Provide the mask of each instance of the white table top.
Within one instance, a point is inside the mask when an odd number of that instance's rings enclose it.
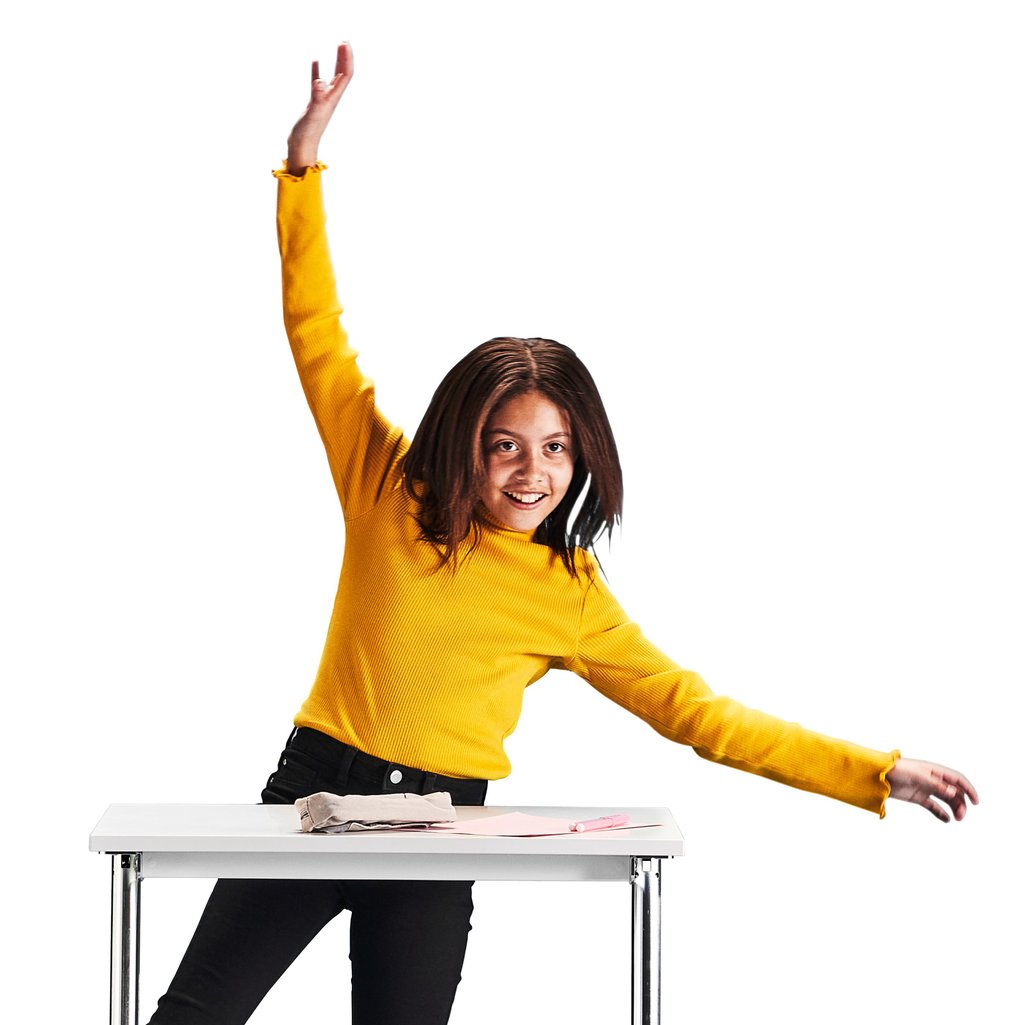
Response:
[[[321,853],[357,850],[364,853],[430,852],[443,853],[521,853],[526,846],[536,853],[669,857],[683,854],[683,839],[668,808],[457,807],[457,819],[471,819],[514,812],[573,819],[593,819],[602,815],[625,813],[635,822],[653,822],[657,825],[539,837],[499,837],[447,834],[426,830],[411,832],[370,831],[336,834],[301,832],[296,809],[289,805],[190,804],[115,804],[108,807],[90,836],[89,850],[98,852],[231,852]]]

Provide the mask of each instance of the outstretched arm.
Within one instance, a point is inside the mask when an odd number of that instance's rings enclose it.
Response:
[[[299,176],[308,167],[317,163],[319,142],[341,97],[352,78],[354,69],[352,50],[347,42],[338,46],[334,76],[330,82],[324,82],[320,77],[318,61],[312,63],[311,97],[307,109],[292,129],[288,139],[287,171],[291,174]]]
[[[901,758],[898,751],[883,752],[822,735],[749,708],[711,691],[697,674],[682,669],[647,640],[614,599],[595,568],[584,597],[576,650],[561,663],[616,703],[648,722],[657,732],[674,741],[691,746],[702,758],[754,773],[802,789],[838,799],[881,815],[887,797],[921,804],[942,821],[964,819],[968,800],[978,803],[976,791],[961,773],[932,763]]]
[[[955,820],[960,821],[967,813],[967,800],[977,805],[979,800],[976,790],[967,778],[955,770],[933,763],[900,757],[886,776],[891,789],[890,796],[895,799],[920,804],[943,822],[949,822],[952,814]]]

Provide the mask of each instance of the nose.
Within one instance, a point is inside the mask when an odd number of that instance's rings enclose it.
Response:
[[[520,475],[522,479],[528,482],[536,482],[541,480],[543,475],[539,454],[527,450],[524,454],[520,469]]]

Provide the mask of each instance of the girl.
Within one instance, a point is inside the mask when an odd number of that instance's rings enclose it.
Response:
[[[455,804],[483,804],[488,781],[509,774],[502,742],[517,724],[524,688],[553,667],[570,669],[668,738],[692,746],[700,755],[882,814],[886,796],[921,804],[941,820],[962,819],[977,795],[967,779],[951,770],[823,737],[711,694],[699,676],[681,669],[646,641],[607,590],[590,548],[620,517],[622,486],[615,444],[599,395],[585,367],[568,348],[546,339],[497,338],[474,349],[442,381],[411,443],[380,414],[343,333],[327,248],[317,155],[320,138],[353,74],[351,50],[342,44],[331,83],[322,82],[314,62],[311,102],[289,137],[286,169],[276,173],[285,324],[301,380],[327,452],[347,525],[343,568],[320,669],[262,800],[282,804],[319,790],[356,793],[449,791]],[[217,884],[185,957],[151,1022],[245,1022],[271,985],[325,923],[345,908],[351,909],[352,1006],[355,1025],[447,1022],[461,967],[472,908],[470,882],[283,881],[224,880]]]

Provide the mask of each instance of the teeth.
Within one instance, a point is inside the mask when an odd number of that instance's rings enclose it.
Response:
[[[506,495],[521,503],[530,504],[534,504],[546,496],[541,493],[527,493],[505,492]]]

